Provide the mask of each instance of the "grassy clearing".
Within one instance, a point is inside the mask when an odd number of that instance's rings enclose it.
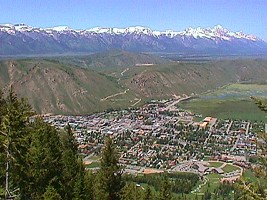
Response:
[[[239,170],[239,168],[233,165],[228,164],[222,168],[223,171],[227,173],[227,172],[231,172],[237,170]]]
[[[207,177],[209,181],[208,180],[207,184],[202,187],[199,192],[202,193],[206,192],[204,191],[208,191],[212,193],[213,193],[215,189],[219,186],[220,182],[220,180],[222,176],[218,174],[208,174]]]
[[[100,167],[100,162],[92,162],[91,164],[87,165],[86,164],[86,168],[95,168]]]
[[[202,160],[206,161],[210,161],[210,156],[204,156],[204,159]]]
[[[259,97],[267,96],[267,85],[247,84],[232,84],[219,89],[219,90],[213,92],[207,93],[199,98],[188,101],[181,102],[180,107],[198,114],[202,114],[204,116],[213,116],[218,118],[225,119],[232,118],[232,119],[255,120],[262,121],[266,120],[266,114],[260,111],[255,104],[253,100],[250,99],[250,96],[254,96]]]
[[[217,168],[222,166],[224,164],[221,162],[209,162],[209,167],[213,167]]]
[[[252,170],[246,170],[243,172],[243,176],[246,180],[247,179],[253,182],[257,182],[258,180],[258,178],[257,178]]]
[[[89,159],[92,160],[96,160],[94,161],[100,160],[101,157],[99,156],[90,156]]]

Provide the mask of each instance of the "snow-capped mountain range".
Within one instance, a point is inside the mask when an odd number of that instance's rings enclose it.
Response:
[[[240,32],[233,32],[218,25],[212,28],[189,28],[183,31],[175,31],[171,30],[161,31],[154,31],[149,28],[140,26],[121,28],[105,28],[99,27],[83,30],[75,30],[65,26],[61,26],[50,28],[39,28],[33,27],[23,24],[2,24],[0,27],[0,55],[38,54],[65,53],[78,53],[95,52],[112,49],[120,49],[132,51],[153,52],[166,52],[189,53],[216,53],[220,54],[247,53],[263,53],[267,52],[267,43],[261,39],[253,35],[247,34]]]

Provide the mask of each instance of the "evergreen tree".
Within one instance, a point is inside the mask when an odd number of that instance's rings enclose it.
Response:
[[[115,200],[120,199],[120,192],[124,185],[122,179],[122,170],[118,162],[119,157],[114,144],[111,138],[107,137],[105,141],[104,147],[102,151],[101,160],[101,164],[96,181],[94,194],[96,200]]]
[[[211,193],[208,191],[207,190],[204,194],[204,195],[202,199],[205,200],[210,200],[211,198]]]
[[[121,200],[137,200],[141,199],[140,187],[139,189],[136,184],[137,183],[132,183],[134,182],[130,183],[129,183],[124,186],[121,192]]]
[[[58,134],[56,129],[43,121],[42,119],[35,119],[35,122],[31,124],[31,135],[32,133],[30,150],[28,160],[30,164],[29,169],[29,173],[31,177],[31,182],[27,183],[29,184],[28,192],[29,190],[32,199],[41,199],[47,187],[50,186],[54,188],[57,192],[61,194],[64,192],[61,188],[62,179],[62,169],[61,158],[60,143]]]
[[[81,159],[79,163],[79,167],[76,175],[75,180],[73,191],[74,200],[84,200],[86,196],[85,191],[85,173],[84,166],[82,161]]]
[[[85,199],[85,188],[84,183],[85,173],[83,164],[81,160],[78,156],[77,144],[69,127],[67,127],[67,131],[61,134],[59,139],[59,132],[53,127],[46,123],[44,123],[42,119],[36,118],[30,121],[30,117],[33,113],[28,103],[23,99],[18,99],[12,90],[6,98],[2,98],[2,94],[0,91],[0,162],[0,184],[1,188],[7,187],[11,194],[6,193],[6,199],[14,194],[11,192],[16,189],[19,199],[26,200],[37,199],[62,199],[77,199]],[[1,197],[5,196],[2,192]],[[0,191],[5,191],[1,189]]]
[[[57,191],[51,186],[48,186],[45,193],[43,195],[43,200],[61,200],[61,198]]]
[[[78,146],[75,138],[73,135],[70,125],[66,126],[66,130],[60,133],[62,152],[62,156],[63,172],[62,170],[63,176],[63,185],[62,185],[64,193],[63,199],[73,199],[74,197],[74,192],[77,198],[78,198],[79,194],[77,194],[78,190],[82,191],[82,189],[77,187],[81,187],[83,184],[84,172],[84,168],[82,163],[79,159],[78,154]],[[76,189],[75,193],[74,189]]]
[[[169,200],[173,199],[171,189],[171,185],[167,177],[164,177],[164,179],[162,181],[160,190],[158,199],[161,200]]]
[[[153,192],[152,191],[150,187],[151,186],[146,185],[148,186],[146,187],[143,195],[143,200],[153,200],[154,198]]]
[[[3,99],[3,94],[1,90],[0,91],[0,125],[2,123],[3,117],[5,113],[5,109],[6,103],[4,97]]]
[[[6,198],[7,198],[13,195],[8,193],[11,192],[15,189],[20,192],[20,199],[27,199],[26,192],[27,194],[28,174],[27,172],[28,168],[27,158],[29,146],[29,133],[27,129],[27,125],[29,118],[33,113],[31,108],[29,104],[23,99],[18,99],[14,92],[11,89],[8,95],[4,101],[1,97],[0,101],[5,104],[0,106],[1,108],[0,131],[1,149],[4,150],[5,157],[4,162],[6,166],[6,173],[5,175],[7,179],[5,183],[6,187]],[[0,159],[3,160],[3,154]]]
[[[1,188],[5,188],[5,171],[6,157],[4,145],[4,137],[3,133],[0,132],[0,200],[2,196],[3,199],[4,197],[4,189]],[[3,98],[1,90],[0,91],[0,124],[2,124],[2,120],[4,115],[5,102]],[[1,128],[0,130],[1,132]]]
[[[84,181],[84,185],[85,199],[88,200],[92,200],[95,198],[93,197],[94,193],[93,189],[95,181],[95,175],[90,171],[86,171],[85,174]]]

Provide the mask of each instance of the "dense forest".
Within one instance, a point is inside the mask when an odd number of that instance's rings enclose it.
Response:
[[[7,96],[3,97],[2,93],[0,93],[0,193],[0,199],[43,200],[80,200],[84,199],[93,200],[134,200],[138,199],[149,200],[156,199],[160,200],[181,199],[186,199],[186,196],[176,194],[178,193],[189,193],[198,181],[198,176],[193,174],[167,174],[143,176],[124,175],[123,168],[119,163],[119,155],[116,149],[116,145],[110,137],[106,138],[104,146],[101,153],[101,162],[100,169],[95,172],[85,169],[82,159],[78,153],[78,146],[74,137],[70,125],[63,130],[59,130],[45,122],[36,116],[31,107],[25,100],[17,97],[15,93],[11,90]],[[238,184],[232,185],[224,182],[215,192],[213,196],[208,192],[203,195],[201,199],[228,199],[228,195],[235,190],[235,199],[265,199],[266,192],[261,185],[253,185],[242,179]],[[262,157],[262,163],[255,169],[256,173],[266,181],[266,169],[267,163],[266,158]],[[258,103],[262,109],[266,109],[265,104],[259,101]],[[266,153],[266,143],[262,143],[262,149]],[[262,137],[267,141],[266,134]],[[199,199],[197,195],[195,199]]]

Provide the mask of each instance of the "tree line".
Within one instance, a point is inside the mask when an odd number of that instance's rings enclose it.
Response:
[[[180,193],[189,194],[192,190],[197,184],[199,180],[199,176],[197,174],[191,173],[165,173],[161,174],[149,174],[142,176],[125,175],[124,178],[126,181],[131,182],[147,184],[154,187],[158,192],[161,188],[161,184],[158,184],[167,179],[169,180],[169,182],[171,192],[176,193]]]
[[[80,197],[86,195],[85,190],[81,187],[84,183],[85,172],[83,164],[77,153],[78,147],[69,125],[66,130],[60,131],[46,123],[42,119],[37,117],[33,118],[34,113],[31,107],[25,99],[19,99],[12,90],[5,98],[0,93],[0,146],[1,150],[0,157],[0,178],[1,192],[5,199],[80,199]]]

